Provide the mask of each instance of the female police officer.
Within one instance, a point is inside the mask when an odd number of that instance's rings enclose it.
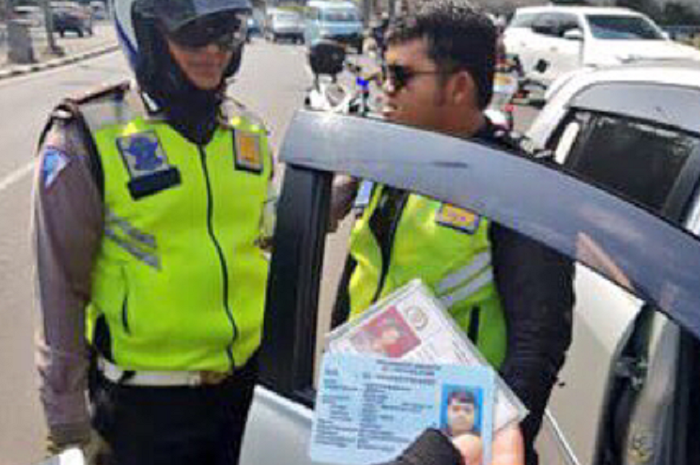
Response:
[[[120,84],[65,101],[54,110],[41,141],[35,189],[34,224],[39,300],[44,322],[39,341],[39,366],[42,398],[49,427],[50,448],[56,451],[75,444],[91,450],[97,435],[110,447],[109,458],[119,464],[236,464],[256,374],[256,352],[261,338],[267,266],[261,250],[263,211],[272,170],[265,129],[225,97],[225,79],[237,72],[243,51],[245,16],[251,9],[247,0],[114,0],[116,31],[136,78],[136,85]],[[92,410],[89,417],[84,394],[89,383]]]

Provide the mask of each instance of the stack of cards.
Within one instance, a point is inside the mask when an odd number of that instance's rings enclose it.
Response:
[[[439,428],[448,435],[474,434],[479,436],[483,445],[485,463],[489,463],[492,433],[513,422],[521,421],[528,411],[507,386],[488,365],[477,349],[466,337],[439,302],[421,281],[414,280],[367,310],[358,318],[338,328],[328,335],[318,391],[310,453],[313,460],[331,463],[360,464],[376,463],[393,459],[427,428]]]

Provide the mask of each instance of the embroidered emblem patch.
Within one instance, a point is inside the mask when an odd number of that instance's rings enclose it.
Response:
[[[235,131],[235,158],[236,168],[257,173],[263,172],[263,163],[259,136],[253,134],[240,131]]]
[[[169,169],[167,158],[154,131],[139,133],[117,139],[117,145],[132,179],[140,177]]]
[[[68,157],[63,151],[53,147],[46,147],[43,154],[42,171],[42,179],[45,190],[46,188],[47,190],[56,179],[60,173],[68,164],[70,159]]]
[[[453,228],[473,235],[478,229],[480,222],[480,216],[470,211],[447,204],[443,204],[436,215],[436,222],[441,225]]]

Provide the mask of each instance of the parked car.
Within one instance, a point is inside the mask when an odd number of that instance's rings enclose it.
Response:
[[[91,1],[89,4],[93,19],[96,20],[104,20],[108,19],[108,13],[105,2],[100,1]]]
[[[542,463],[633,463],[630,457],[654,457],[641,463],[699,463],[697,445],[685,441],[685,436],[673,437],[675,430],[694,436],[685,416],[695,411],[677,410],[684,402],[697,402],[699,383],[686,380],[686,371],[696,369],[687,358],[697,341],[657,312],[653,305],[611,286],[601,278],[580,266],[576,278],[577,306],[574,319],[573,345],[550,402],[551,417],[545,428],[556,446],[555,455]],[[554,85],[547,104],[527,134],[533,146],[550,151],[566,168],[601,186],[616,192],[695,235],[700,233],[700,121],[696,116],[700,110],[700,63],[689,61],[641,63],[575,73]],[[615,221],[592,212],[602,224],[614,229],[619,226]],[[666,250],[675,247],[673,243],[660,242],[654,246]],[[670,255],[654,268],[674,262]]]
[[[561,75],[582,67],[600,67],[642,60],[694,59],[700,61],[700,50],[674,42],[650,19],[643,14],[623,8],[562,6],[520,7],[503,34],[507,52],[517,55],[526,75],[547,85]]]
[[[92,14],[90,8],[74,2],[51,2],[52,17],[54,30],[63,38],[66,32],[74,32],[80,37],[93,34],[92,21]]]
[[[249,16],[246,21],[246,38],[247,42],[250,42],[252,37],[255,36],[261,35],[261,30],[260,25],[258,21],[254,16]]]
[[[310,47],[320,40],[333,40],[353,47],[360,53],[362,49],[363,37],[363,27],[360,14],[354,3],[347,1],[312,0],[307,3],[304,34],[306,43]]]
[[[304,21],[300,14],[294,11],[281,9],[269,9],[267,16],[267,39],[275,43],[281,40],[288,40],[297,43],[303,43],[304,37]]]

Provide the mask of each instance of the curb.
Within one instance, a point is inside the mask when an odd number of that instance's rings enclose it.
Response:
[[[60,58],[56,58],[43,62],[26,65],[15,65],[5,70],[0,70],[0,80],[19,76],[34,72],[55,68],[85,60],[91,58],[118,50],[119,48],[118,44],[110,44],[110,45],[99,47],[94,49]]]

